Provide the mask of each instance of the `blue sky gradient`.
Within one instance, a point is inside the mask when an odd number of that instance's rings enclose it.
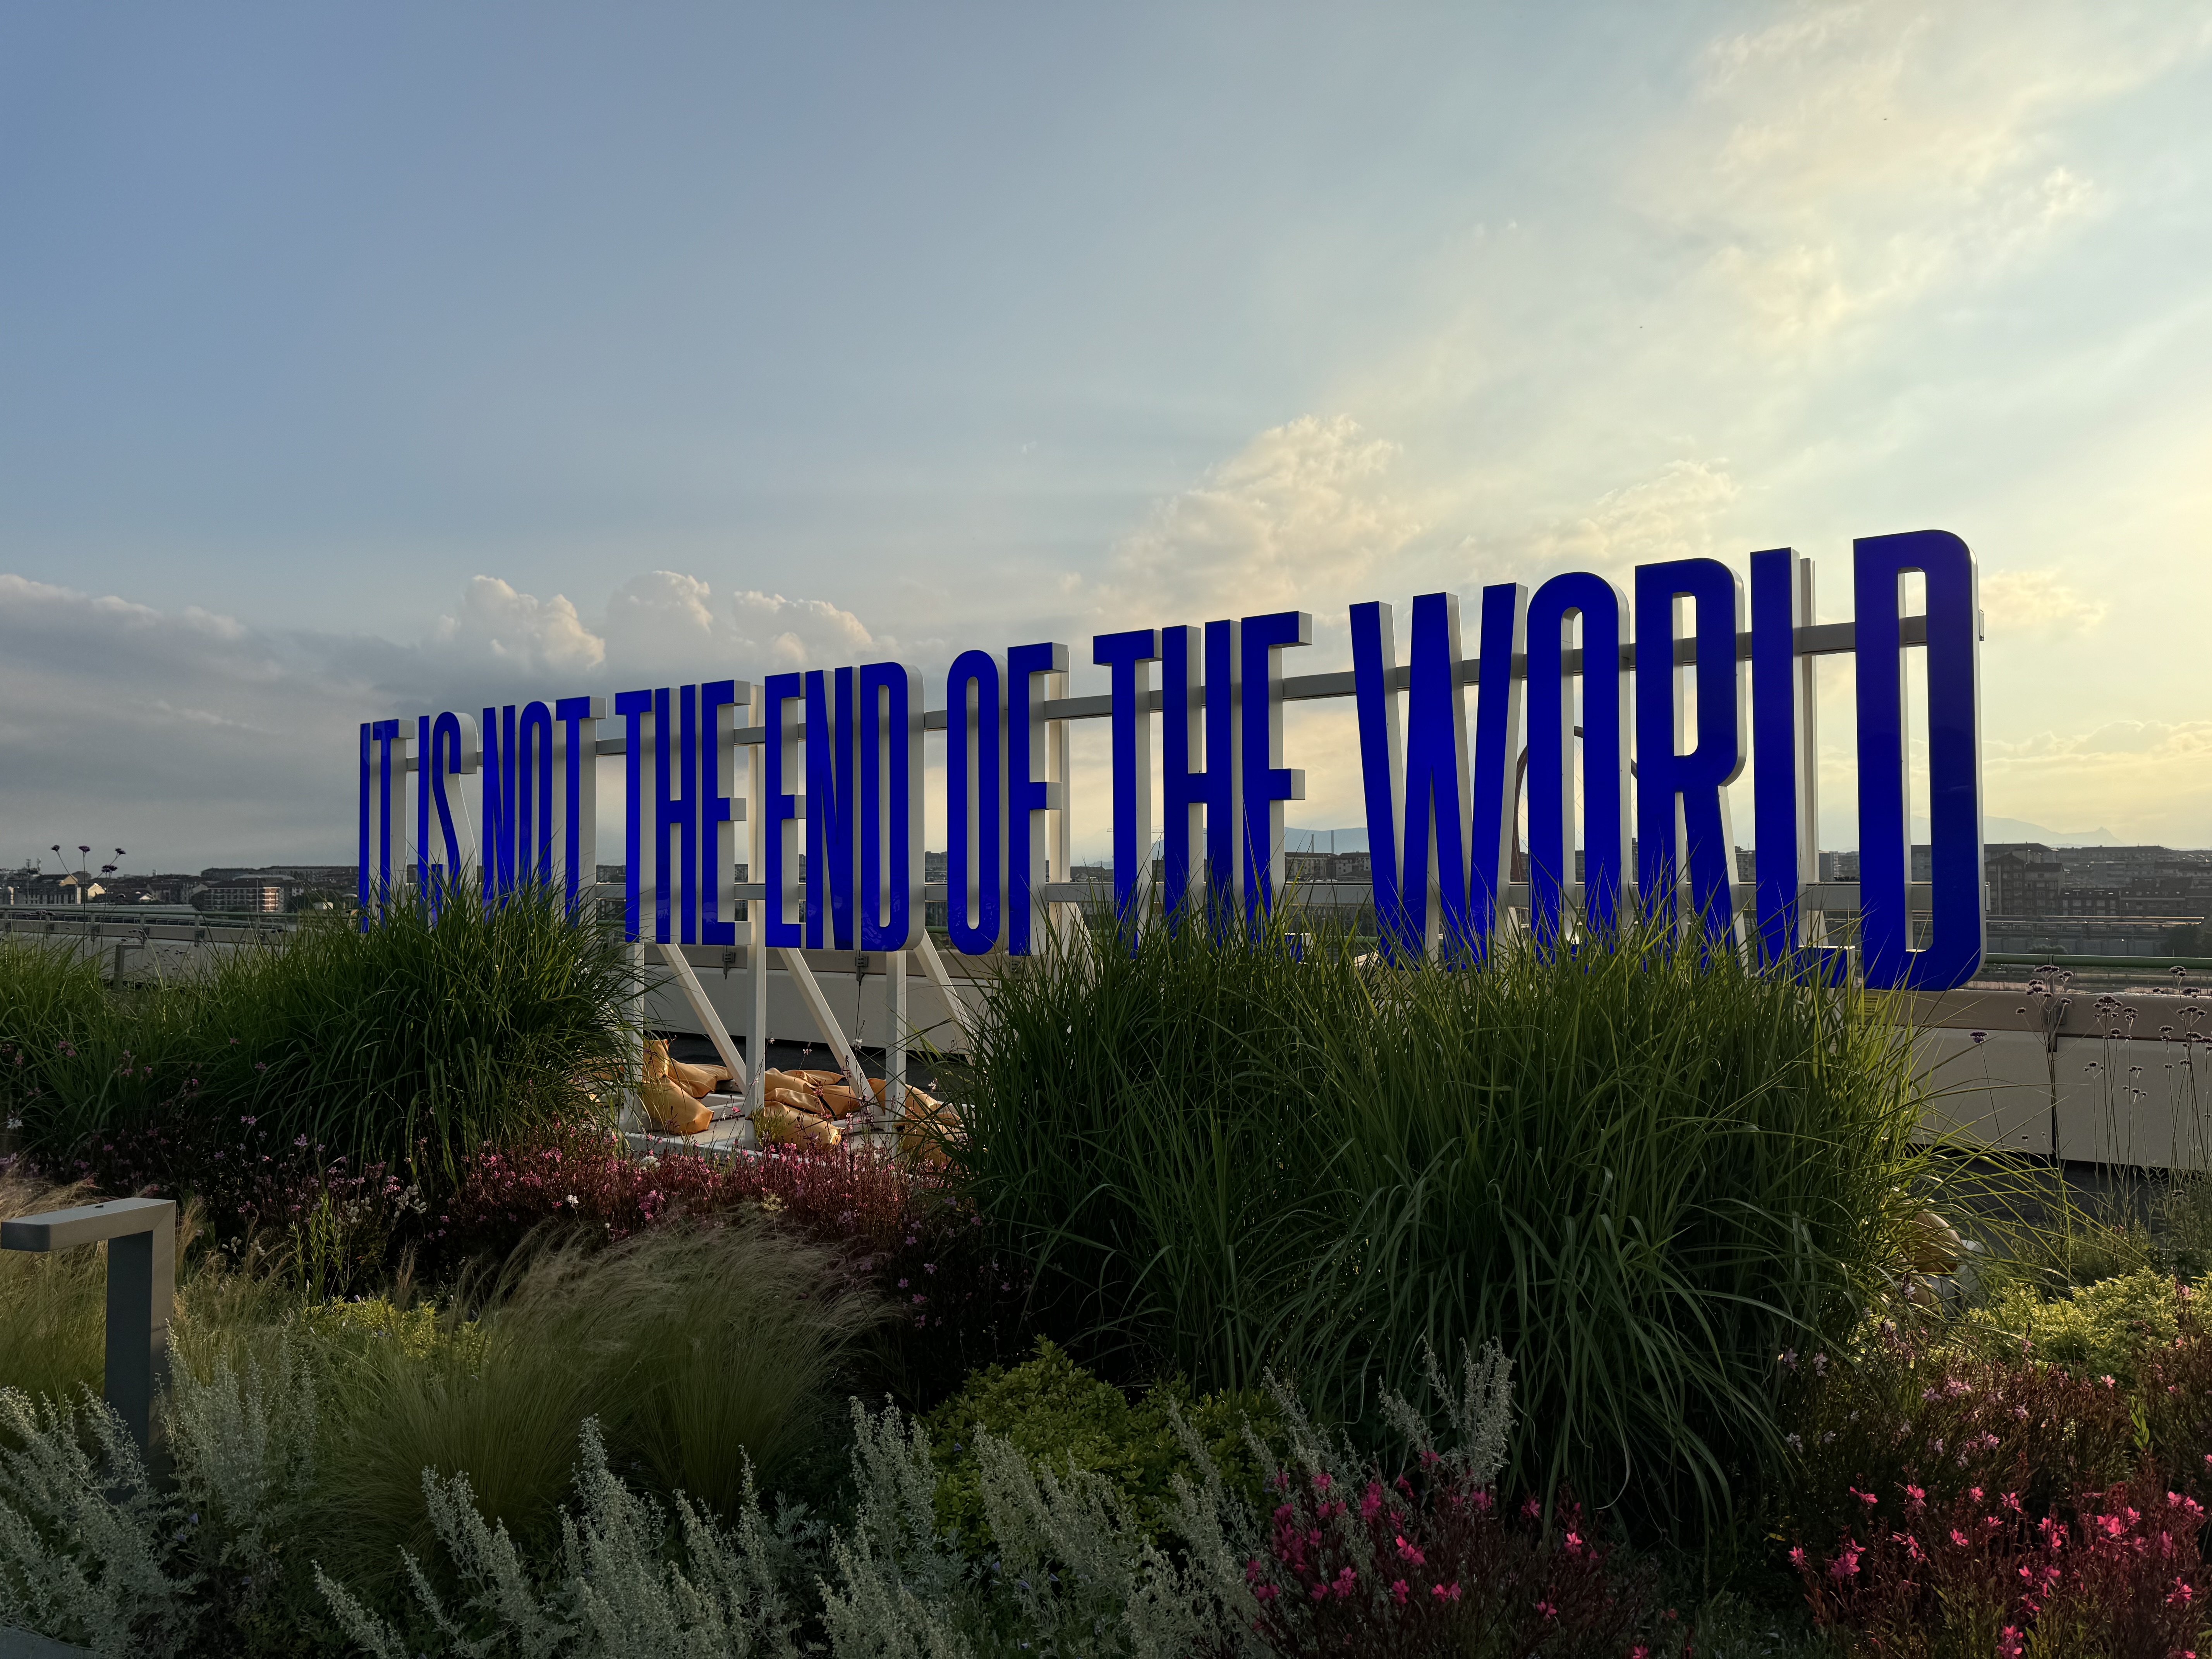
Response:
[[[1085,665],[1091,631],[1301,605],[1317,618],[1310,668],[1344,666],[1348,603],[1665,557],[1791,544],[1822,560],[1826,616],[1844,616],[1850,537],[1937,525],[1966,536],[1984,565],[1990,811],[2056,828],[2212,844],[2212,716],[2200,691],[2212,515],[2212,7],[1864,4],[1072,9],[494,5],[0,7],[0,863],[59,841],[125,844],[161,863],[350,856],[352,723],[383,713],[896,656],[937,672],[958,647],[1060,637]],[[1313,825],[1359,821],[1346,712],[1292,720]],[[1848,671],[1823,671],[1828,844],[1850,845]],[[1083,735],[1078,796],[1103,757]]]

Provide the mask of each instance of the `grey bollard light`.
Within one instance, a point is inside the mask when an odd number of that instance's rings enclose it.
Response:
[[[175,1284],[176,1206],[173,1200],[134,1198],[112,1200],[0,1222],[0,1248],[41,1253],[105,1242],[108,1244],[104,1397],[124,1420],[143,1452],[149,1449],[153,1395],[167,1382],[167,1335]]]

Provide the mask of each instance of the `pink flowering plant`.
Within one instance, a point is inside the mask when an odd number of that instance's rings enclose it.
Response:
[[[1795,1395],[1796,1425],[1789,1440],[1800,1466],[1789,1529],[1802,1540],[1827,1540],[1850,1528],[1865,1493],[1921,1489],[1939,1509],[1971,1487],[2016,1494],[2031,1521],[2057,1512],[2072,1496],[2135,1476],[2146,1457],[2162,1485],[2201,1501],[2212,1497],[2212,1345],[2187,1297],[2177,1336],[2144,1346],[2125,1384],[2111,1372],[2089,1375],[2042,1361],[2029,1341],[1960,1343],[1940,1328],[1918,1329],[1885,1321],[1849,1358],[1783,1352],[1778,1364]]]
[[[1432,1353],[1426,1356],[1431,1391],[1443,1400],[1457,1443],[1440,1452],[1419,1413],[1385,1390],[1384,1413],[1411,1443],[1414,1467],[1394,1478],[1315,1429],[1288,1391],[1274,1390],[1288,1429],[1292,1459],[1269,1482],[1273,1510],[1244,1570],[1258,1612],[1253,1632],[1273,1652],[1371,1655],[1622,1656],[1647,1659],[1656,1650],[1683,1651],[1683,1634],[1671,1611],[1656,1612],[1650,1575],[1626,1565],[1598,1541],[1579,1506],[1564,1495],[1550,1512],[1534,1497],[1513,1510],[1499,1502],[1493,1481],[1504,1463],[1510,1405],[1506,1362],[1495,1346],[1468,1358],[1456,1394],[1447,1392]]]
[[[2199,1547],[2205,1511],[2196,1498],[2165,1487],[2147,1462],[2135,1480],[2069,1495],[2059,1512],[2033,1518],[2019,1493],[1972,1484],[1941,1503],[1911,1482],[1888,1494],[1852,1489],[1859,1515],[1827,1550],[1790,1552],[1814,1617],[1825,1627],[1849,1629],[1875,1654],[1976,1653],[2016,1659],[2032,1649],[2039,1659],[2194,1659],[2206,1620],[2204,1598],[2211,1586]]]
[[[1328,1474],[1279,1474],[1267,1553],[1250,1561],[1247,1576],[1262,1607],[1256,1632],[1276,1651],[1392,1655],[1463,1652],[1559,1656],[1650,1654],[1654,1645],[1649,1583],[1596,1543],[1577,1504],[1563,1500],[1547,1526],[1534,1498],[1509,1516],[1492,1490],[1431,1468],[1386,1483],[1377,1474],[1352,1486],[1339,1486]]]
[[[2087,1653],[2158,1659],[2198,1652],[2208,1583],[2202,1555],[2205,1498],[2212,1495],[2212,1346],[2185,1285],[2172,1331],[2146,1334],[2120,1375],[2046,1362],[2026,1334],[2002,1341],[1984,1332],[1883,1323],[1849,1359],[1782,1354],[1782,1370],[1798,1392],[1801,1470],[1789,1557],[1819,1623],[1851,1631],[1877,1652],[1980,1651],[2002,1659]]]

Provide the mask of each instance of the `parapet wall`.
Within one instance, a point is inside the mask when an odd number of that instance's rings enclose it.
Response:
[[[2212,998],[2164,986],[2106,994],[1980,988],[1900,1000],[1899,1011],[1915,1027],[1915,1066],[1930,1089],[1929,1126],[2006,1150],[2047,1157],[2055,1149],[2065,1161],[2179,1169],[2212,1168]],[[150,926],[49,915],[0,917],[0,933],[62,941],[100,960],[111,978],[133,983],[203,972],[226,951],[284,938],[284,927],[252,923]],[[887,956],[811,951],[803,954],[844,1033],[860,1048],[881,1048],[892,1030]],[[750,1035],[749,949],[696,946],[684,950],[714,1010],[734,1037]],[[820,1042],[823,1036],[796,981],[780,963],[768,974],[768,1036],[778,1041]],[[943,995],[924,973],[906,974],[907,1022],[921,1041],[958,1046]],[[672,983],[648,996],[644,1018],[657,1030],[704,1034],[698,1016]],[[945,956],[956,997],[980,999],[994,959]]]

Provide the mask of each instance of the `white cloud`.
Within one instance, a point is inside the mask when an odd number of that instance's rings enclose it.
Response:
[[[361,674],[356,653],[325,651],[319,641],[259,634],[234,620],[194,608],[177,613],[0,574],[0,860],[10,864],[56,840],[91,840],[129,846],[151,857],[191,855],[344,856],[354,726],[385,695]]]
[[[672,571],[656,570],[631,579],[611,596],[605,610],[605,629],[623,662],[665,657],[673,653],[689,653],[711,644],[714,631],[711,587],[697,578]]]
[[[2212,720],[2120,720],[2070,731],[2047,730],[2011,740],[1990,739],[1984,742],[1985,784],[1990,809],[2047,823],[2078,821],[2088,813],[2130,838],[2186,846],[2203,844],[2204,826],[2212,815]]]
[[[573,603],[562,594],[542,601],[499,578],[478,574],[465,586],[457,613],[441,617],[431,632],[432,641],[461,661],[485,659],[531,672],[580,673],[598,669],[605,659],[605,641],[584,626]]]
[[[798,599],[750,590],[732,594],[727,615],[730,635],[737,649],[750,657],[785,668],[848,663],[866,654],[888,649],[854,614],[821,599]]]
[[[1965,3],[1930,10],[1909,0],[1856,0],[1791,9],[1781,21],[1715,40],[1704,55],[1701,94],[1677,130],[1650,147],[1638,194],[1677,234],[1711,248],[1706,268],[1767,347],[1810,347],[1873,315],[1919,299],[1942,285],[1982,283],[2036,256],[2059,234],[2090,221],[2105,191],[2063,152],[2065,118],[2132,91],[2203,46],[2203,28],[2185,7],[2136,19],[2130,27],[2079,6]]]
[[[2071,733],[2045,731],[2018,740],[1987,740],[1984,749],[1992,763],[2016,768],[2056,765],[2100,765],[2124,757],[2195,763],[2212,750],[2212,721],[2197,720],[2173,722],[2124,719]]]
[[[1305,416],[1257,434],[1238,454],[1212,469],[1198,483],[1158,505],[1146,524],[1115,549],[1096,609],[1122,616],[1136,606],[1169,619],[1301,608],[1328,615],[1358,596],[1380,567],[1401,552],[1424,528],[1417,511],[1385,488],[1399,447],[1366,435],[1351,417]]]
[[[363,635],[260,630],[194,607],[173,613],[0,574],[0,865],[10,864],[67,833],[142,848],[170,865],[284,858],[350,859],[358,723],[363,720],[573,690],[665,684],[717,673],[750,678],[781,667],[850,663],[887,648],[855,616],[825,602],[744,591],[718,599],[703,580],[665,570],[638,577],[614,592],[596,629],[563,595],[541,599],[496,577],[477,575],[415,645]]]
[[[1684,459],[1674,462],[1654,475],[1606,493],[1583,514],[1552,526],[1534,538],[1534,561],[1542,568],[1585,569],[1618,575],[1634,564],[1713,555],[1715,523],[1739,495],[1739,487],[1722,461]]]
[[[856,615],[823,600],[792,599],[751,590],[738,591],[719,601],[708,582],[680,573],[660,569],[633,578],[610,597],[604,626],[613,669],[619,675],[659,674],[702,672],[711,670],[754,677],[780,670],[851,663],[887,647]]]
[[[2104,602],[2083,598],[2050,569],[1982,573],[1979,596],[1991,639],[2028,635],[2082,631],[2095,626],[2106,617],[2108,607]]]

